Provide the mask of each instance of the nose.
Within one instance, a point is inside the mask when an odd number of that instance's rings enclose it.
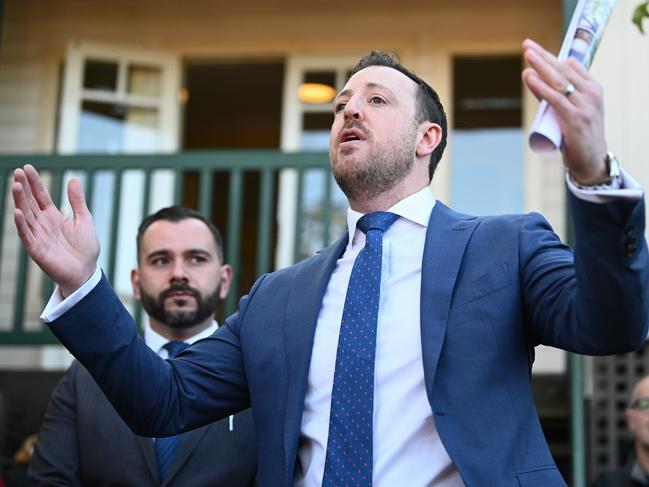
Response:
[[[183,259],[176,259],[173,264],[172,269],[171,277],[170,278],[171,282],[188,282],[188,278],[185,266]]]
[[[362,108],[360,99],[356,96],[352,96],[345,105],[344,116],[346,120],[351,119],[362,120]]]

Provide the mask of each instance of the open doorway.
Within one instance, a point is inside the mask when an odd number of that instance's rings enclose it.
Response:
[[[182,150],[257,149],[280,149],[282,98],[284,75],[284,61],[276,61],[244,62],[186,62],[184,70],[184,111],[182,137]],[[243,181],[245,190],[239,246],[240,260],[234,272],[238,275],[238,288],[230,290],[237,298],[248,291],[256,276],[257,235],[259,211],[260,174],[256,171],[245,171]],[[211,199],[211,218],[223,233],[226,241],[228,232],[228,202],[230,183],[229,172],[213,173],[213,189]],[[184,176],[183,187],[183,205],[198,208],[199,176],[197,172],[187,171]],[[271,242],[274,249],[276,240],[276,232],[273,227]],[[222,310],[217,310],[217,316],[223,317]]]

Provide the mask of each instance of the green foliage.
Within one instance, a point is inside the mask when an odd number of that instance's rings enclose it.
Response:
[[[636,24],[640,31],[640,32],[644,34],[643,21],[645,18],[649,18],[649,1],[645,1],[647,2],[642,3],[635,8],[633,15],[632,20],[634,24]]]

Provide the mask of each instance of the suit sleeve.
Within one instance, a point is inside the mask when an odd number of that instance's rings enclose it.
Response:
[[[34,450],[34,454],[28,472],[29,485],[38,486],[42,485],[55,486],[81,486],[80,473],[79,449],[77,439],[76,398],[75,375],[79,364],[75,362],[62,378],[53,393],[45,413]]]
[[[257,281],[248,296],[242,298],[237,311],[210,337],[196,342],[174,359],[164,360],[147,347],[143,340],[137,335],[134,321],[117,297],[103,275],[98,285],[74,307],[50,324],[50,329],[90,373],[119,414],[135,433],[142,436],[159,437],[168,436],[199,427],[250,407],[250,402],[240,341],[239,330],[247,305],[264,276]]]
[[[527,315],[535,345],[540,343],[561,348],[578,353],[593,355],[624,353],[640,348],[646,338],[649,306],[649,262],[644,234],[644,201],[617,200],[602,204],[583,201],[569,193],[575,231],[575,256],[562,244],[544,219],[537,217],[526,220],[521,229],[519,247],[521,267],[521,276]]]

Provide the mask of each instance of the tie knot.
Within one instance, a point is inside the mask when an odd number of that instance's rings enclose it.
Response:
[[[357,221],[357,228],[366,234],[370,230],[374,229],[383,232],[387,230],[400,216],[390,212],[373,212],[364,215]]]
[[[190,345],[182,341],[174,340],[165,344],[163,348],[167,350],[170,358],[174,358],[180,353]]]

